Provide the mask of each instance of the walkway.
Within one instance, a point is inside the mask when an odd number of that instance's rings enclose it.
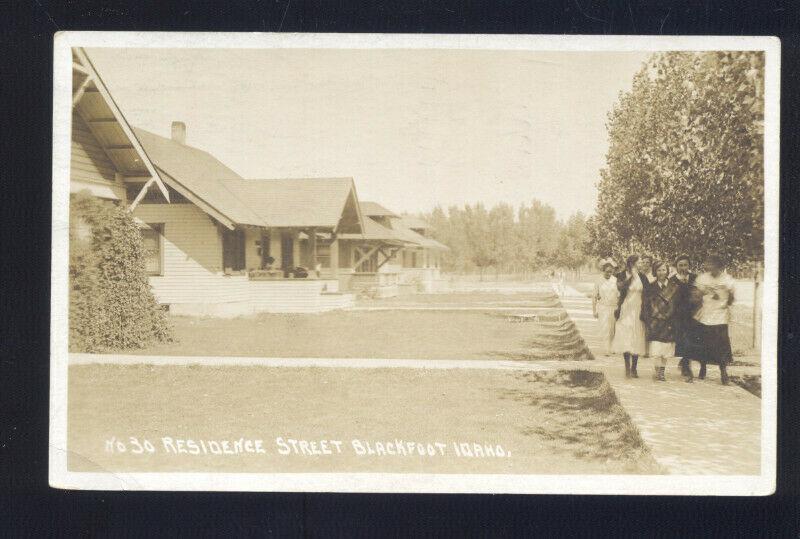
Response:
[[[657,383],[652,380],[652,364],[646,357],[640,360],[639,379],[625,379],[622,358],[605,358],[600,351],[597,321],[584,316],[586,309],[591,310],[591,300],[573,288],[567,287],[562,303],[596,358],[593,367],[603,371],[621,403],[631,417],[656,459],[672,473],[684,475],[695,474],[759,474],[761,439],[761,400],[735,384],[721,386],[718,368],[710,365],[707,379],[690,384],[684,383],[674,362],[668,366],[667,383]],[[760,369],[752,367],[731,367],[732,374],[758,374]]]

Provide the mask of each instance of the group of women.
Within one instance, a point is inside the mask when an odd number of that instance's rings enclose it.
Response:
[[[728,385],[727,366],[732,359],[728,327],[730,306],[734,300],[734,279],[726,272],[722,258],[716,255],[708,255],[703,263],[703,271],[700,275],[690,272],[691,260],[685,254],[676,258],[673,269],[665,262],[655,261],[649,256],[633,255],[627,257],[624,270],[617,272],[617,265],[610,259],[601,261],[602,277],[595,287],[593,298],[594,315],[599,321],[606,355],[623,354],[626,377],[638,378],[638,364],[640,356],[652,358],[654,369],[654,379],[664,382],[667,363],[670,358],[680,358],[679,366],[685,381],[692,382],[694,377],[690,361],[697,360],[701,365],[699,377],[705,379],[707,363],[718,364],[722,383]]]

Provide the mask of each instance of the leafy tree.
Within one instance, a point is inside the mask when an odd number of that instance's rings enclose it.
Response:
[[[562,267],[569,269],[579,274],[580,268],[587,264],[588,258],[584,251],[587,236],[586,217],[580,212],[576,212],[559,231],[557,252],[555,257],[556,265]]]
[[[140,232],[131,215],[121,208],[93,197],[87,192],[80,192],[70,200],[70,250],[69,273],[70,279],[69,332],[69,346],[71,351],[94,352],[116,349],[141,348],[155,341],[167,341],[171,339],[171,329],[165,314],[156,302],[149,285],[145,265],[145,255]]]
[[[552,207],[534,199],[530,206],[522,205],[518,213],[519,221],[517,236],[517,242],[519,246],[519,260],[524,272],[531,271],[537,271],[547,266],[555,265],[555,253],[558,247],[557,243],[559,235],[559,224],[556,217],[555,211]]]
[[[477,270],[483,275],[486,269],[493,268],[495,273],[506,272],[527,274],[552,266],[559,266],[576,270],[584,264],[586,257],[582,248],[587,242],[586,218],[578,212],[565,223],[558,222],[554,208],[535,200],[528,206],[523,204],[518,210],[507,204],[498,204],[488,210],[481,204],[452,207],[446,211],[436,207],[429,215],[425,216],[432,228],[432,236],[450,247],[443,260],[443,268],[448,271],[470,272]]]
[[[482,204],[478,203],[474,208],[470,206],[465,207],[464,231],[470,260],[479,270],[482,278],[485,269],[497,264],[499,260],[499,253],[492,241],[493,237],[488,212]]]
[[[588,222],[587,252],[596,256],[621,255],[640,249],[668,259],[679,253],[687,253],[696,259],[711,251],[719,251],[735,264],[761,257],[763,250],[763,90],[764,55],[759,52],[724,51],[720,52],[672,52],[655,54],[634,77],[631,91],[621,95],[608,120],[609,148],[598,186],[597,214]]]
[[[506,270],[515,265],[515,261],[518,248],[515,235],[515,213],[513,207],[507,204],[500,204],[491,208],[488,215],[489,227],[489,239],[492,247],[495,273],[497,274],[500,270]]]

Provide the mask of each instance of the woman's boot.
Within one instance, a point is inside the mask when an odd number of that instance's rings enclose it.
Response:
[[[727,371],[727,366],[721,363],[720,367],[720,371],[721,381],[722,385],[728,385],[729,383],[729,377]]]
[[[701,362],[701,364],[698,376],[699,379],[704,380],[706,376],[706,370],[707,366],[706,362]]]
[[[637,366],[639,357],[637,354],[633,354],[631,359],[630,376],[633,378],[638,378]]]
[[[683,362],[682,374],[686,383],[692,383],[694,377],[691,363],[691,359],[685,358],[684,357]]]
[[[666,381],[665,374],[665,366],[656,367],[658,372],[657,377],[658,381]]]
[[[630,354],[626,352],[623,354],[625,366],[625,376],[626,378],[630,378],[631,374],[630,359]]]

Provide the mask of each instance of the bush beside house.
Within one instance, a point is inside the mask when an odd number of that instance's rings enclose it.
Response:
[[[140,232],[131,215],[121,207],[95,198],[86,192],[80,192],[72,198],[70,206],[70,262],[69,349],[76,352],[97,352],[118,349],[142,348],[154,342],[171,340],[171,329],[166,314],[156,301],[149,285],[145,265],[145,255]]]

